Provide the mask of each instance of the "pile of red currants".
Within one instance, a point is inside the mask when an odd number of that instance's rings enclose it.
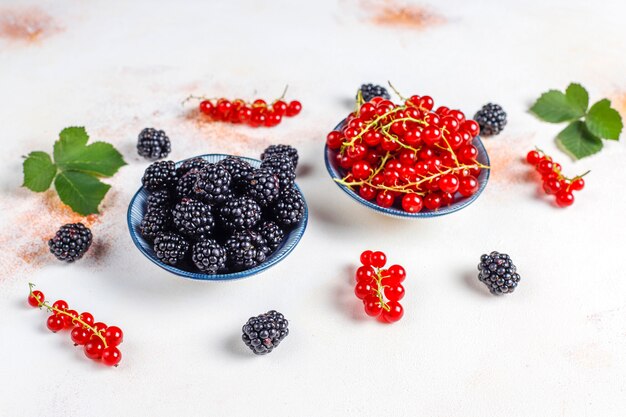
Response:
[[[560,164],[556,162],[542,151],[538,149],[528,152],[526,159],[529,164],[533,165],[542,178],[542,187],[545,193],[549,195],[554,195],[557,206],[562,207],[567,207],[573,204],[574,200],[573,192],[583,190],[585,183],[583,176],[587,175],[590,171],[572,178],[568,178],[563,175],[561,170],[562,168]]]

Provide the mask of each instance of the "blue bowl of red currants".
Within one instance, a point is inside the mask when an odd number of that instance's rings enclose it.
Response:
[[[378,97],[363,104],[335,127],[327,136],[325,148],[325,163],[331,178],[347,195],[361,204],[380,213],[393,217],[410,218],[434,217],[452,213],[466,207],[478,198],[488,182],[490,161],[479,135],[479,125],[473,120],[467,119],[461,111],[442,106],[433,111],[433,99],[427,96],[412,96],[400,105]]]

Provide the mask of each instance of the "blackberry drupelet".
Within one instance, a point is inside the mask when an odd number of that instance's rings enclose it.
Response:
[[[175,169],[175,165],[173,161],[158,161],[151,164],[145,171],[142,180],[143,185],[147,190],[152,192],[162,190],[172,190],[175,186],[177,181],[177,177]]]
[[[193,168],[178,178],[176,189],[176,194],[178,198],[193,197],[195,193],[194,189],[196,182],[198,178],[199,169]]]
[[[196,157],[184,161],[176,170],[177,176],[180,178],[188,172],[194,169],[200,170],[210,163],[201,157]]]
[[[147,211],[141,221],[140,226],[140,233],[145,239],[152,240],[160,233],[165,231],[171,226],[171,218],[170,211],[165,208],[154,208],[154,209]]]
[[[228,266],[231,271],[240,271],[254,268],[266,260],[271,251],[265,240],[261,235],[256,232],[249,230],[241,230],[235,232],[226,242],[225,247],[227,252]]]
[[[246,345],[252,350],[254,354],[261,355],[269,353],[281,343],[289,333],[288,322],[281,313],[273,310],[255,317],[250,318],[242,328],[242,339]]]
[[[137,148],[138,154],[143,157],[150,160],[155,160],[167,157],[171,150],[171,145],[169,139],[163,130],[159,130],[152,128],[145,128],[140,133],[138,137]]]
[[[170,265],[175,265],[185,259],[189,251],[189,242],[182,236],[173,232],[164,232],[157,235],[154,241],[153,249],[157,258],[163,262]]]
[[[265,221],[258,226],[256,230],[266,241],[270,249],[274,251],[279,247],[283,240],[285,236],[284,232],[275,222],[271,221]]]
[[[56,233],[55,236],[48,241],[48,245],[51,253],[59,260],[71,263],[83,257],[89,248],[92,242],[92,233],[84,224],[80,223],[64,224]]]
[[[218,219],[225,228],[230,231],[249,229],[255,226],[261,220],[261,208],[258,203],[249,197],[245,196],[240,197],[236,197],[229,200],[219,209]]]
[[[174,208],[172,211],[173,222],[177,230],[182,234],[196,240],[201,240],[210,236],[215,224],[214,218],[211,210],[211,206],[202,202],[188,198],[183,198]]]
[[[252,172],[253,168],[248,162],[238,157],[234,156],[230,156],[218,162],[218,164],[227,170],[231,175],[231,188],[235,190],[240,191],[244,188],[245,184],[246,177]]]
[[[294,183],[296,177],[295,168],[290,158],[285,154],[277,154],[266,158],[262,162],[260,167],[268,169],[275,174],[278,178],[281,190],[291,187]]]
[[[485,105],[475,114],[474,119],[480,126],[480,133],[485,136],[498,135],[503,130],[507,123],[507,114],[500,105],[491,103]]]
[[[198,172],[198,177],[194,187],[194,192],[199,198],[208,203],[219,205],[225,202],[229,194],[231,181],[231,174],[224,168],[216,164],[209,164]]]
[[[360,88],[361,94],[364,102],[369,102],[372,98],[377,97],[381,97],[388,100],[391,98],[388,92],[385,87],[379,85],[375,85],[370,83],[368,84],[363,84]],[[357,97],[358,99],[358,92]]]
[[[169,209],[171,205],[172,201],[170,192],[166,190],[159,190],[161,191],[156,191],[150,194],[147,199],[146,207],[146,211],[151,211],[157,209]]]
[[[265,159],[275,155],[287,155],[291,160],[295,169],[297,166],[299,158],[297,150],[289,145],[279,144],[277,145],[271,145],[265,149],[261,156],[261,160],[265,160]]]
[[[301,221],[304,216],[305,210],[305,203],[300,191],[293,187],[291,187],[282,192],[273,208],[273,212],[277,223],[286,227],[292,227]]]
[[[227,258],[226,251],[223,246],[211,239],[208,239],[197,243],[193,246],[192,253],[192,261],[201,272],[208,274],[216,274],[226,270],[226,262]]]
[[[246,194],[255,200],[262,207],[267,207],[276,200],[280,192],[280,185],[277,176],[268,169],[261,168],[251,172],[246,179]]]
[[[488,286],[491,293],[495,295],[500,295],[514,292],[520,280],[520,276],[517,272],[517,269],[509,255],[494,251],[489,254],[485,254],[481,256],[481,261],[478,266],[479,274],[479,280]]]

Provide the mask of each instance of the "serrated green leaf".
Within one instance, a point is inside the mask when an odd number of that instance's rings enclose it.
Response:
[[[557,90],[550,90],[540,96],[530,109],[537,117],[545,121],[553,123],[557,123],[565,121],[571,121],[579,118],[584,115],[584,111],[580,110],[579,106],[572,104],[565,94]]]
[[[89,137],[84,127],[69,127],[62,130],[59,135],[59,140],[55,141],[53,152],[54,160],[57,165],[62,166],[65,162],[73,160],[82,150],[86,145]]]
[[[623,128],[623,123],[620,115],[615,109],[611,108],[611,102],[607,99],[603,99],[594,104],[588,111],[585,122],[589,131],[599,137],[614,140],[618,140]]]
[[[568,102],[583,114],[586,112],[589,104],[589,96],[587,90],[581,85],[577,83],[571,83],[566,90],[566,95]]]
[[[557,137],[557,143],[561,148],[565,152],[575,159],[580,159],[598,152],[602,149],[603,145],[601,139],[597,137],[590,132],[582,121],[576,121],[569,124]]]
[[[35,192],[42,192],[47,190],[50,186],[56,174],[57,169],[51,159],[50,155],[45,152],[39,151],[35,151],[30,153],[23,163],[23,167],[24,179],[23,186]]]
[[[98,206],[110,188],[110,185],[103,183],[95,177],[86,173],[71,171],[67,171],[59,173],[55,180],[55,187],[62,202],[66,204],[75,212],[82,215],[86,215],[98,213]]]
[[[103,142],[95,142],[85,147],[83,147],[78,151],[72,153],[72,159],[65,161],[59,165],[62,169],[69,170],[79,171],[99,176],[113,176],[120,168],[126,164],[122,156],[111,144]]]

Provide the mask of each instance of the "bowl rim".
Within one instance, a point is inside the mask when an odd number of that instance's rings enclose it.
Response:
[[[330,159],[330,155],[332,151],[325,143],[324,148],[324,159],[327,170],[332,180],[340,189],[354,200],[372,210],[391,216],[401,218],[426,218],[437,217],[453,213],[466,207],[477,199],[484,190],[490,177],[491,169],[483,169],[477,179],[479,187],[475,194],[460,201],[434,211],[422,211],[415,213],[410,213],[393,207],[387,208],[378,205],[371,201],[366,200],[350,188],[342,184],[338,183],[335,179],[341,178],[341,174],[333,164]],[[491,166],[488,154],[479,134],[472,139],[472,144],[477,147],[479,154],[484,154],[485,161],[485,165]],[[333,130],[338,130],[346,122],[345,118],[337,124]]]
[[[127,211],[127,224],[132,241],[142,254],[153,263],[163,269],[169,272],[179,276],[191,279],[205,281],[228,281],[247,278],[260,273],[274,266],[285,258],[293,251],[300,241],[307,227],[309,211],[307,203],[303,193],[299,186],[294,181],[294,185],[301,195],[304,203],[305,212],[300,224],[290,231],[283,242],[283,246],[288,236],[295,236],[293,242],[287,247],[282,246],[276,249],[270,258],[261,264],[253,268],[247,270],[224,274],[206,274],[188,271],[162,262],[148,252],[141,243],[138,232],[134,229],[132,217],[132,211],[136,204],[138,198],[143,191],[148,192],[142,185],[135,193],[131,199]],[[200,157],[217,157],[221,160],[231,156],[234,156],[256,164],[262,161],[253,158],[241,156],[218,153],[210,153],[190,157],[176,162],[176,167],[178,167],[184,162],[188,160]],[[283,252],[272,258],[272,256],[279,252],[283,248]],[[142,213],[146,210],[142,208]]]

